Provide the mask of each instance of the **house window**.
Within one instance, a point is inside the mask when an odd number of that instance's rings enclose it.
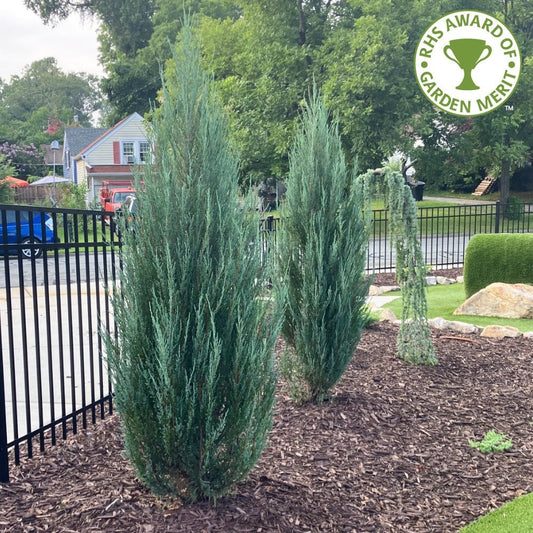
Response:
[[[149,148],[149,143],[144,141],[139,143],[139,159],[141,163],[145,163],[148,161],[150,149]]]
[[[123,164],[133,164],[135,163],[135,159],[134,142],[123,142],[122,145],[122,158]]]
[[[121,164],[126,165],[141,164],[147,162],[149,157],[150,147],[148,142],[134,140],[136,141],[121,141]]]

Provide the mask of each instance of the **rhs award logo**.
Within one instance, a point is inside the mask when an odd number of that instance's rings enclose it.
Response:
[[[513,35],[503,23],[490,15],[476,11],[467,10],[451,13],[439,19],[424,33],[417,46],[415,57],[415,70],[419,86],[430,101],[441,109],[451,114],[463,116],[471,116],[485,114],[503,105],[511,95],[519,79],[521,60],[517,43]]]

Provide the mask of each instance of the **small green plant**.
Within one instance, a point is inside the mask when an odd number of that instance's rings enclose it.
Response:
[[[479,449],[483,453],[491,453],[510,450],[512,446],[512,439],[505,435],[496,432],[492,430],[489,430],[480,442],[469,440],[469,445],[474,448]]]
[[[60,207],[75,209],[86,209],[86,203],[87,187],[83,184],[66,183],[60,185],[61,191],[61,199],[59,203]]]

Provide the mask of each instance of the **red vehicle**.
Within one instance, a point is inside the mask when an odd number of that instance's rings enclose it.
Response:
[[[132,182],[118,181],[103,181],[101,190],[100,191],[100,200],[103,210],[113,212],[121,208],[122,203],[127,197],[135,194],[135,189]]]

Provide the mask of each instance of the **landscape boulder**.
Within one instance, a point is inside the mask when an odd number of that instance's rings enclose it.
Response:
[[[522,335],[521,331],[516,328],[509,326],[491,325],[484,328],[480,335],[482,337],[501,339],[507,337],[516,338]]]
[[[456,321],[449,321],[439,317],[428,320],[429,324],[437,329],[444,330],[448,329],[460,333],[479,333],[480,328],[472,324]]]
[[[507,318],[520,318],[533,319],[533,286],[521,283],[512,284],[498,283],[491,284],[473,295],[469,298],[458,308],[454,312],[455,315],[464,315],[489,316]]]

